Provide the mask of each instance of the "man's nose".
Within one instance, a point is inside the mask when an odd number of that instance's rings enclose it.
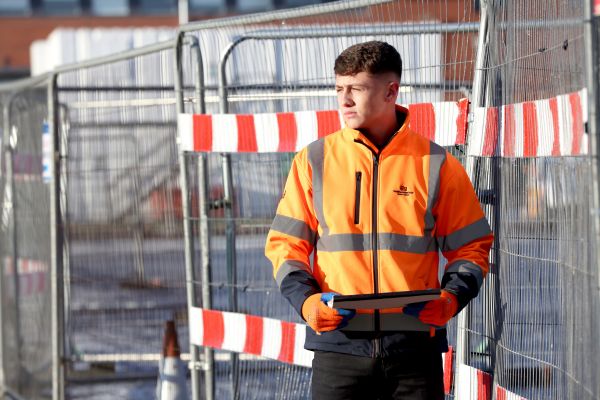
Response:
[[[353,105],[353,100],[351,95],[351,91],[347,89],[346,89],[341,92],[339,96],[339,100],[340,104],[345,106],[349,106]]]

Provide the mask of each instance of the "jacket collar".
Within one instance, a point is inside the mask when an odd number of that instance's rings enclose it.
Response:
[[[343,135],[352,141],[361,143],[366,145],[370,148],[377,153],[381,152],[385,148],[389,146],[393,142],[395,142],[401,138],[409,129],[409,121],[410,117],[408,109],[399,105],[395,106],[397,118],[404,116],[404,120],[402,124],[398,130],[389,138],[387,143],[379,150],[364,134],[357,130],[349,128],[344,125],[343,131]]]

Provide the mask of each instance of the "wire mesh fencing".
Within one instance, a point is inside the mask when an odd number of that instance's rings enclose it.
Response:
[[[181,219],[181,194],[178,183],[179,169],[177,155],[174,103],[174,51],[170,48],[113,62],[65,72],[59,75],[57,81],[58,102],[62,111],[64,154],[61,167],[63,173],[61,182],[65,191],[65,205],[62,217],[65,222],[65,322],[66,356],[71,362],[67,375],[67,382],[82,383],[93,381],[98,374],[109,380],[119,376],[144,378],[155,376],[162,344],[162,328],[165,320],[174,319],[181,326],[186,314],[185,281]],[[187,343],[184,329],[180,334],[180,343]]]
[[[394,45],[402,55],[404,66],[400,103],[453,101],[467,96],[471,83],[476,41],[476,14],[469,2],[451,2],[451,12],[447,4],[426,1],[415,5],[411,2],[395,2],[368,6],[361,9],[309,17],[282,19],[267,23],[249,18],[248,25],[188,32],[198,38],[204,65],[204,86],[201,109],[208,114],[257,114],[291,112],[305,110],[336,110],[337,106],[334,90],[333,62],[339,53],[352,44],[369,40],[384,40]],[[279,199],[293,153],[255,153],[262,143],[246,143],[239,132],[237,147],[249,152],[224,155],[210,153],[208,158],[206,191],[209,197],[207,219],[210,244],[206,250],[210,261],[210,308],[251,314],[297,322],[302,322],[279,293],[273,281],[271,268],[263,253],[266,236]],[[251,388],[266,387],[259,383],[265,376],[273,373],[272,364],[263,360],[243,361],[234,356],[222,363],[215,354],[215,397],[253,398],[258,395]],[[300,367],[279,363],[275,370],[295,385],[280,393],[281,381],[258,397],[309,398],[310,371]],[[198,155],[188,154],[185,159],[190,188],[188,193],[193,235],[200,233],[202,221],[194,215],[198,185],[204,185],[198,174]],[[197,76],[193,66],[184,64],[185,99],[194,96],[191,87]],[[225,139],[227,130],[212,133],[213,146],[218,147]],[[201,306],[202,281],[195,278],[196,303]],[[198,239],[194,235],[195,259],[200,260],[202,256]],[[451,345],[455,343],[455,327],[453,323],[449,328]],[[184,110],[191,113],[198,104],[186,103]],[[231,197],[226,193],[229,180],[233,182]],[[196,261],[195,277],[203,275]],[[257,141],[263,134],[257,131]]]
[[[583,24],[585,2],[506,2],[492,1],[484,3],[488,24],[487,47],[479,49],[484,61],[480,64],[482,91],[473,99],[474,119],[469,144],[474,185],[490,189],[486,208],[496,236],[491,272],[478,299],[471,307],[467,327],[458,333],[466,338],[466,364],[462,366],[465,382],[460,382],[455,395],[467,397],[478,391],[497,398],[512,396],[529,399],[598,398],[598,375],[589,371],[596,370],[598,342],[591,333],[598,329],[598,271],[594,227],[593,158],[585,125],[586,115],[585,74],[585,65],[577,61],[585,58]]]
[[[3,96],[2,103],[4,107],[3,130],[2,179],[3,186],[1,230],[2,256],[1,262],[2,326],[3,349],[2,356],[5,384],[13,391],[32,398],[48,395],[48,389],[51,383],[51,366],[50,325],[50,272],[50,242],[47,230],[42,228],[49,226],[49,195],[42,168],[43,148],[43,134],[47,129],[47,101],[45,88],[29,87],[19,93]]]
[[[374,39],[387,41],[395,46],[403,56],[403,76],[400,103],[409,103],[456,100],[468,96],[471,83],[476,45],[478,16],[471,2],[458,0],[442,2],[426,1],[397,1],[363,2],[363,7],[334,12],[341,4],[319,6],[321,14],[266,20],[259,15],[248,17],[244,24],[195,30],[190,29],[188,33],[197,36],[204,61],[205,100],[207,113],[252,113],[333,109],[337,107],[333,93],[333,62],[341,51],[352,44]],[[184,75],[194,77],[191,69]]]

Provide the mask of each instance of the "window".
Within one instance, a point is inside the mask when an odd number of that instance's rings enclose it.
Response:
[[[92,0],[91,5],[91,14],[99,16],[125,16],[129,15],[129,0]]]
[[[189,5],[190,11],[218,11],[225,10],[227,4],[227,0],[189,0]]]
[[[41,3],[41,7],[39,10],[46,14],[72,15],[76,15],[81,14],[80,0],[44,0],[38,3]]]
[[[273,0],[238,0],[236,5],[238,11],[243,12],[247,12],[262,11],[274,8],[273,7]]]
[[[295,7],[309,5],[322,3],[322,1],[318,0],[284,0],[283,2],[286,7]]]
[[[177,6],[178,0],[133,0],[130,2],[134,5],[136,13],[145,14],[177,14]]]
[[[23,15],[29,13],[30,9],[29,4],[29,0],[0,0],[0,15]]]

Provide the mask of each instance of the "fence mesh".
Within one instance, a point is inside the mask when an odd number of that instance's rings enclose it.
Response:
[[[513,104],[539,100],[575,92],[585,86],[583,23],[585,2],[562,1],[542,2],[511,2],[491,1],[486,4],[489,15],[489,42],[482,71],[485,84],[482,106],[499,110],[489,126],[496,138],[496,157],[472,159],[474,183],[483,192],[494,189],[487,198],[488,218],[496,235],[491,271],[480,296],[471,307],[471,316],[466,333],[468,346],[467,365],[490,374],[495,396],[506,395],[504,390],[527,399],[598,398],[598,388],[597,357],[589,357],[598,352],[598,342],[591,333],[598,330],[598,272],[593,221],[593,161],[585,132],[581,142],[582,155],[545,157],[528,156],[527,149],[510,150],[510,136],[517,132],[511,124]],[[538,131],[554,123],[550,114],[540,118],[541,103],[531,103],[538,114],[518,115],[523,131],[516,146],[526,146]],[[472,132],[472,135],[485,135],[485,132]],[[566,145],[561,137],[560,147]]]
[[[207,113],[225,112],[219,102],[218,88],[221,84],[228,99],[227,111],[233,113],[250,113],[333,109],[337,108],[333,91],[333,62],[341,51],[352,44],[374,39],[387,41],[395,46],[403,57],[402,88],[399,101],[405,103],[457,100],[467,96],[471,85],[475,54],[477,33],[475,28],[478,16],[471,1],[451,0],[442,2],[429,0],[413,1],[397,0],[336,13],[324,13],[331,5],[322,5],[323,14],[317,16],[282,19],[258,23],[259,18],[249,17],[246,24],[217,29],[205,29],[189,32],[198,37],[205,65],[204,72]],[[228,58],[222,56],[225,49],[229,49]],[[194,73],[185,73],[190,78]]]
[[[249,19],[249,25],[190,32],[198,38],[204,63],[206,113],[255,113],[337,109],[334,87],[333,63],[338,53],[352,44],[370,40],[384,40],[394,45],[403,57],[403,76],[400,103],[449,101],[467,97],[471,83],[476,43],[476,33],[471,22],[478,19],[470,2],[453,1],[446,4],[432,1],[409,2],[397,1],[342,13],[325,14],[317,17],[290,19],[258,24]],[[207,190],[211,207],[209,218],[212,309],[240,312],[297,322],[302,322],[276,288],[272,275],[271,266],[263,255],[266,236],[285,182],[293,153],[268,154],[209,154]],[[216,398],[232,398],[235,389],[239,398],[262,397],[260,390],[266,390],[273,398],[309,398],[310,370],[285,364],[261,361],[237,361],[226,358],[223,363],[216,353]],[[222,168],[224,156],[230,158],[234,191],[232,209],[228,212],[222,207],[226,181]],[[199,183],[197,173],[198,155],[189,154],[186,159],[190,182],[189,203],[194,205]],[[194,66],[183,64],[187,90],[185,96],[193,97]],[[449,327],[451,344],[455,343],[454,324]],[[194,112],[194,104],[187,103],[185,112]],[[199,222],[192,216],[195,222],[192,231],[197,235]],[[202,282],[197,277],[196,290],[199,296]],[[229,58],[223,57],[224,49],[229,49]],[[202,257],[197,247],[196,259]],[[202,273],[197,267],[196,277]],[[281,381],[273,377],[286,377]]]
[[[51,383],[50,367],[51,363],[50,330],[50,269],[49,210],[49,193],[42,177],[42,133],[47,115],[47,103],[45,88],[40,89],[32,87],[12,96],[4,96],[3,105],[8,108],[8,117],[5,121],[2,162],[3,197],[0,241],[2,245],[2,335],[4,339],[3,355],[5,382],[11,390],[29,397],[39,397],[47,394]]]
[[[173,51],[169,49],[113,63],[64,73],[58,76],[58,101],[62,109],[63,138],[66,153],[62,164],[66,203],[64,216],[67,247],[65,269],[67,283],[65,287],[67,356],[75,362],[66,377],[74,382],[87,382],[99,374],[108,378],[126,375],[142,377],[156,375],[157,357],[161,350],[164,320],[173,319],[183,326],[186,313],[185,282],[181,217],[181,194],[178,183],[179,172],[176,142]],[[84,399],[86,394],[77,388],[71,395],[77,398],[79,392]],[[185,345],[187,338],[184,330],[180,335],[180,342]]]

